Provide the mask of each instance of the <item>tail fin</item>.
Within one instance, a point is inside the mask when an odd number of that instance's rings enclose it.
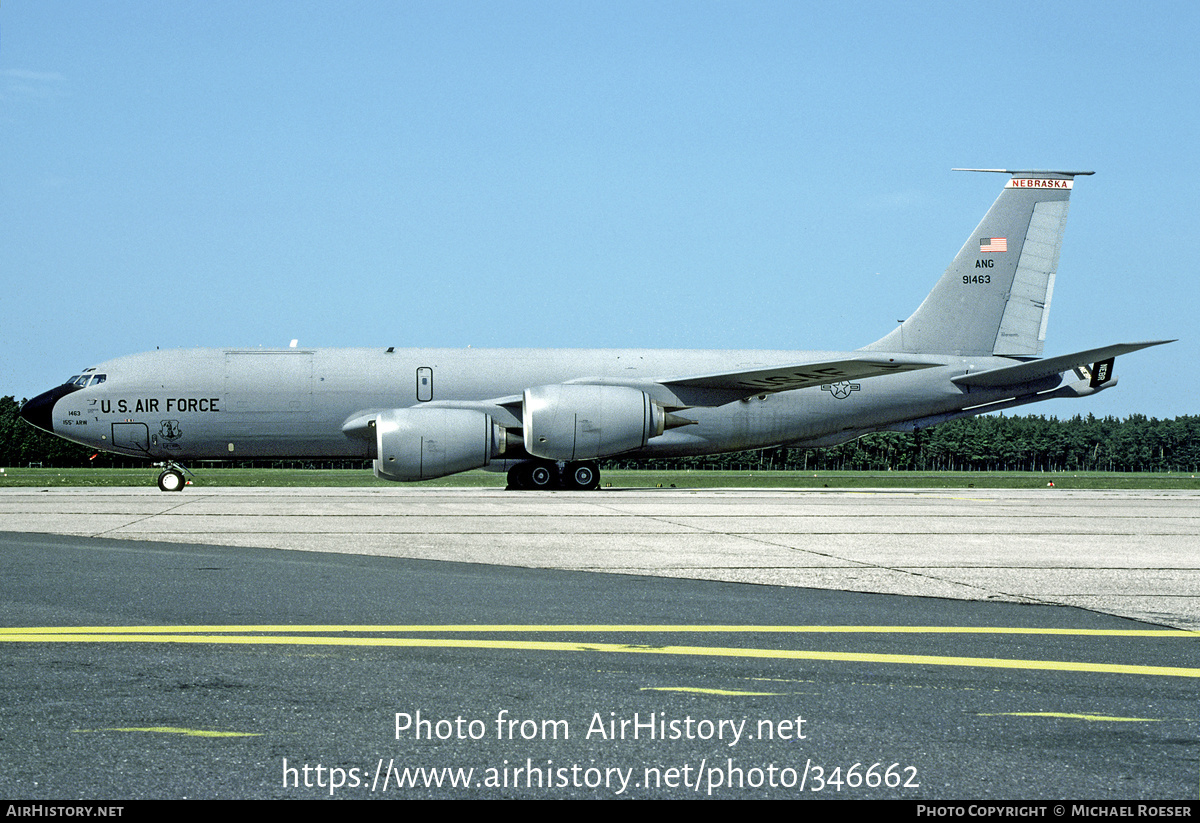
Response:
[[[1037,356],[1042,353],[1052,292],[1074,176],[1093,174],[1089,171],[1020,171],[993,169],[961,169],[1005,173],[1013,175],[998,198],[917,311],[892,332],[864,349],[911,353],[952,354],[971,356]]]

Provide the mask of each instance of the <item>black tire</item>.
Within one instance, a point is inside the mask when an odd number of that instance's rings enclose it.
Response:
[[[592,490],[599,487],[600,474],[596,463],[588,461],[568,464],[564,473],[564,484],[566,488],[580,490]]]
[[[526,476],[528,463],[521,463],[510,468],[507,474],[507,490],[523,490],[527,488],[527,480]]]
[[[168,492],[177,492],[182,490],[186,484],[184,476],[181,472],[173,469],[163,470],[158,477],[157,482],[158,487],[161,491]]]

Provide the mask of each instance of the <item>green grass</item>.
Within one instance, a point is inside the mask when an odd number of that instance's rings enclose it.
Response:
[[[1200,480],[1192,473],[1026,472],[860,472],[611,470],[601,473],[604,487],[718,488],[723,487],[760,488],[1046,488],[1052,482],[1057,489],[1110,489],[1183,490],[1200,489]],[[394,488],[392,484],[375,479],[370,471],[281,469],[198,469],[190,479],[196,487],[363,487]],[[62,469],[30,469],[6,468],[0,475],[0,488],[27,487],[154,487],[158,469],[118,469],[96,468]],[[504,488],[504,474],[475,471],[418,484],[404,484],[416,487]]]

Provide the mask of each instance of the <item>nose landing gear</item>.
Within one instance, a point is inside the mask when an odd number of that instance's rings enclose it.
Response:
[[[175,492],[182,491],[186,484],[184,473],[191,473],[183,466],[174,462],[165,463],[165,469],[158,475],[157,482],[158,487],[161,491],[168,492]]]

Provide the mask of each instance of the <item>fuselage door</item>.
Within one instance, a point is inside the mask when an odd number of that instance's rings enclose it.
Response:
[[[112,424],[112,446],[115,450],[123,452],[131,451],[144,454],[149,451],[149,435],[147,423],[140,423],[125,422]]]
[[[432,400],[432,368],[426,367],[419,367],[416,373],[416,393],[418,402],[427,402]]]
[[[311,413],[313,406],[312,376],[313,372],[313,352],[290,350],[230,350],[225,353],[225,382],[226,410],[238,414],[250,413],[276,415],[280,412],[306,414]]]

